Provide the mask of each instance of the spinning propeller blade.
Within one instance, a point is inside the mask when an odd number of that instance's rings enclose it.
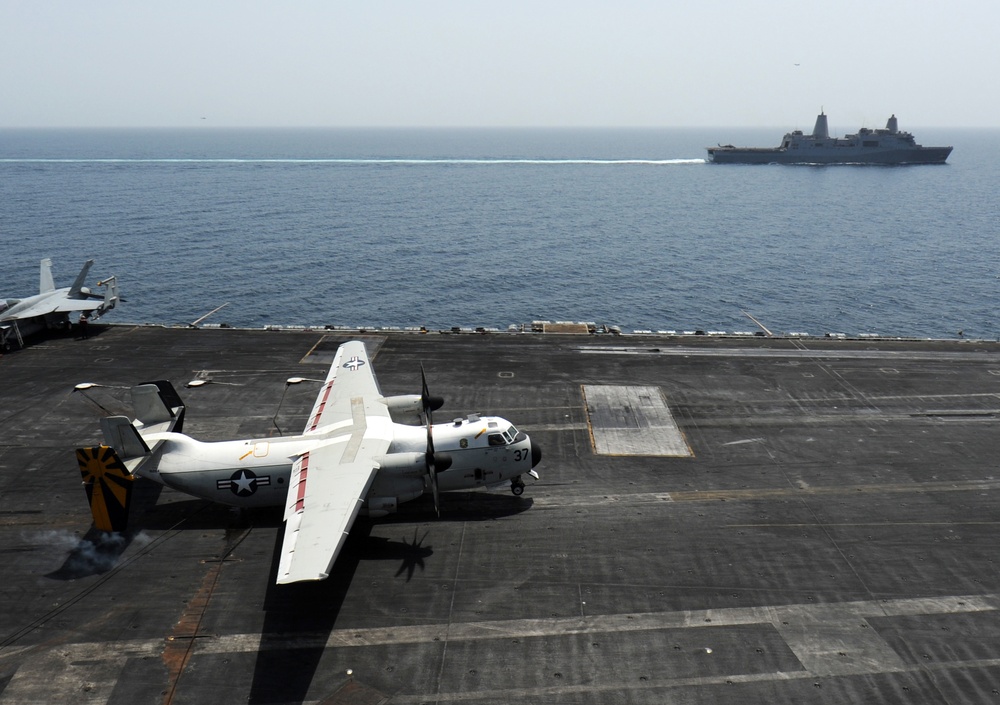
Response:
[[[436,515],[440,516],[439,491],[437,473],[445,470],[451,465],[451,458],[446,454],[435,454],[432,428],[433,424],[432,411],[443,406],[443,398],[430,396],[423,367],[421,363],[421,399],[423,420],[426,425],[427,435],[426,465],[431,485]]]

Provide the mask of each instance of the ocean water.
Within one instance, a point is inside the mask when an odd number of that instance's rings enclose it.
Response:
[[[634,329],[755,331],[744,309],[773,331],[948,337],[1000,338],[997,303],[1000,272],[1000,130],[911,129],[924,145],[953,144],[955,149],[945,166],[750,166],[705,164],[705,146],[720,143],[775,146],[786,129],[466,130],[228,130],[207,128],[187,130],[0,130],[0,239],[5,253],[0,298],[37,293],[39,259],[52,257],[57,285],[69,285],[85,259],[94,258],[93,280],[115,274],[126,299],[106,321],[185,324],[226,303],[208,322],[251,327],[270,325],[505,327],[538,319],[586,321]]]

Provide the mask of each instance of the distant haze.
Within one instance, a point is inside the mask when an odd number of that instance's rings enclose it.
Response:
[[[5,0],[0,6],[0,127],[253,126],[764,126],[809,128],[821,107],[831,116],[831,128],[881,127],[892,112],[900,117],[901,127],[938,126],[996,127],[1000,111],[998,34],[1000,6],[995,0],[844,0],[822,4],[785,0],[620,0],[510,0],[501,3],[470,0],[302,0],[295,2],[228,1],[149,3],[129,1]]]

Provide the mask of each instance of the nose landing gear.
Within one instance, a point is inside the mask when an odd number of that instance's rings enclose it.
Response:
[[[516,496],[520,496],[524,493],[525,485],[520,476],[517,476],[511,480],[511,489],[512,493]]]

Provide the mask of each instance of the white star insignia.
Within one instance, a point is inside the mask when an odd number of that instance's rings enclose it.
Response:
[[[232,480],[233,484],[237,487],[237,493],[246,492],[250,493],[254,492],[253,483],[256,478],[247,476],[246,471],[242,471],[239,477]]]

